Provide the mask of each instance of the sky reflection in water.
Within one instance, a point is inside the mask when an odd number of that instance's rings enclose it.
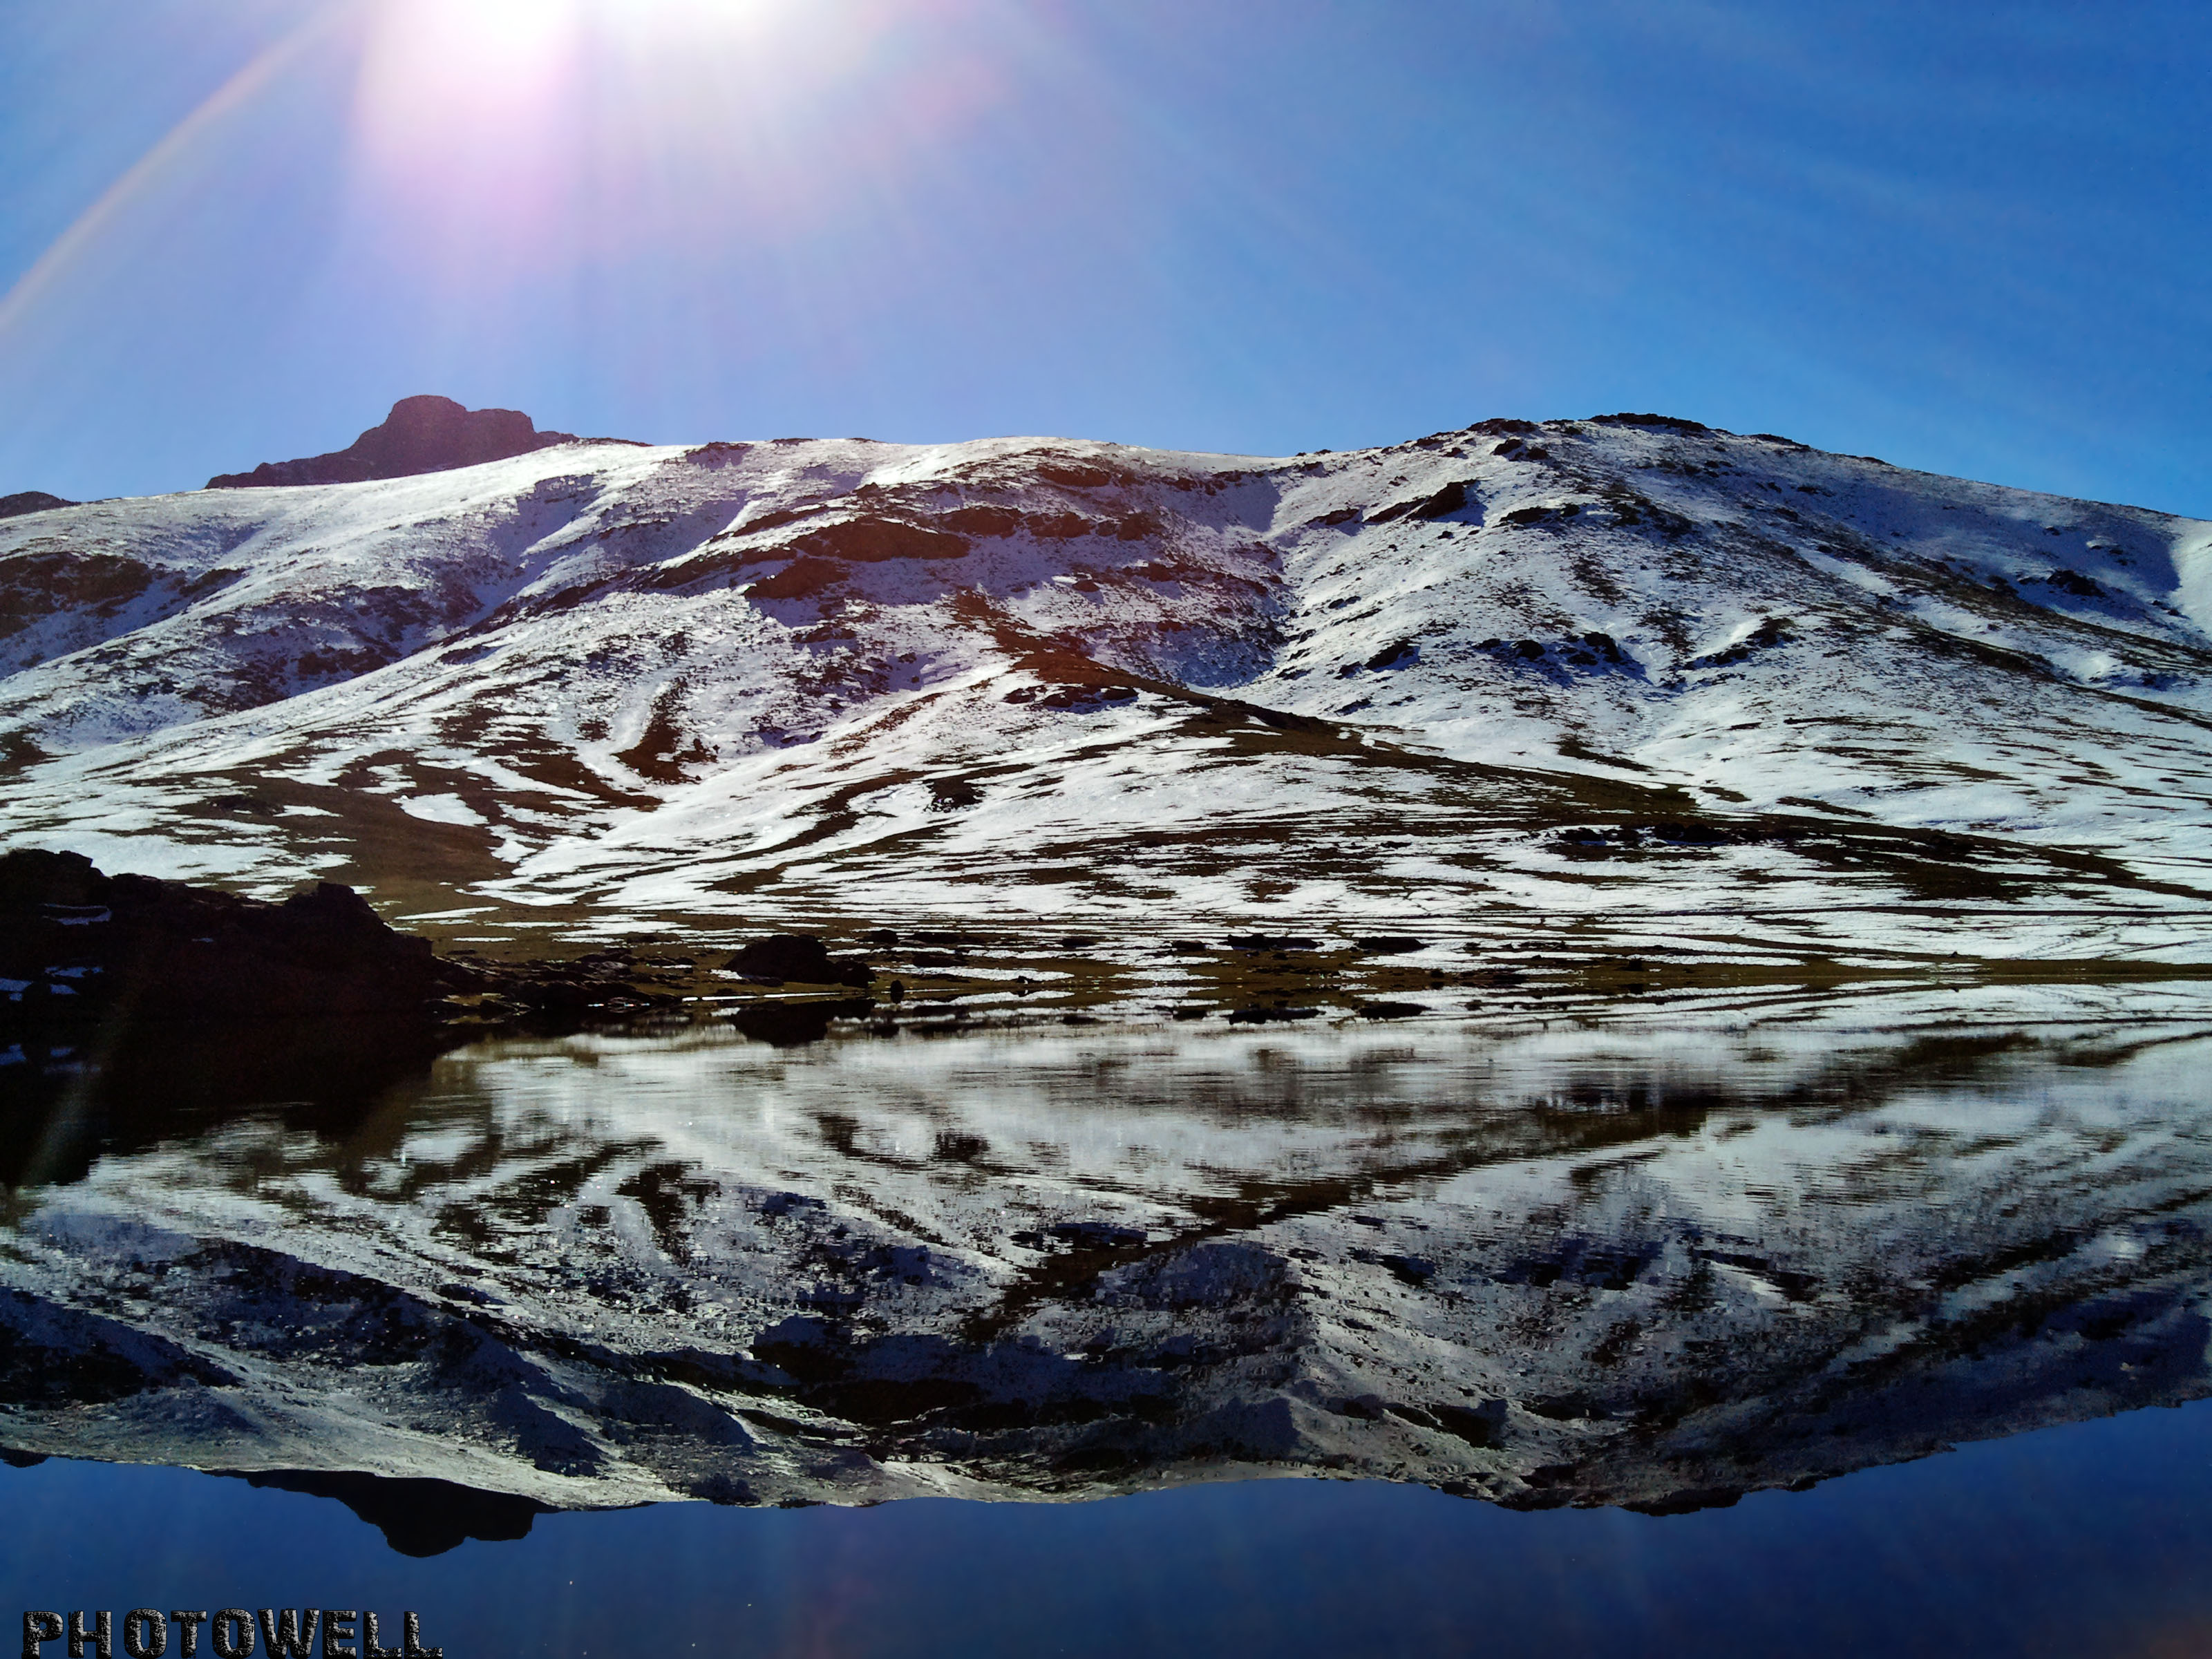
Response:
[[[2211,1408],[2200,1405],[2036,1432],[1793,1492],[1759,1493],[1734,1508],[1657,1519],[1607,1509],[1519,1513],[1384,1482],[1253,1481],[1047,1508],[927,1499],[865,1510],[744,1510],[690,1504],[541,1519],[528,1537],[410,1561],[336,1504],[183,1471],[56,1462],[1,1473],[0,1575],[14,1607],[336,1603],[422,1612],[425,1638],[457,1659],[473,1655],[713,1653],[1121,1655],[1943,1653],[1948,1655],[2196,1654],[2212,1644]]]

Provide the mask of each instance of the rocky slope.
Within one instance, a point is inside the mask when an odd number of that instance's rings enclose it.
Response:
[[[1449,928],[1562,910],[1672,935],[1691,917],[1794,916],[1811,952],[2201,957],[2212,834],[2212,524],[1948,479],[1654,416],[1537,423],[1499,419],[1377,450],[1263,459],[1017,439],[925,447],[799,439],[662,449],[572,443],[427,477],[94,503],[0,526],[0,739],[11,844],[81,849],[108,866],[278,890],[306,869],[364,889],[379,905],[493,939],[517,927],[662,928],[731,919],[1056,917],[1142,934],[1165,919],[1354,927],[1395,916]]]

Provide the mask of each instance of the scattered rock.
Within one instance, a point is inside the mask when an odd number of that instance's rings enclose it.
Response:
[[[1725,830],[1709,824],[1688,823],[1670,820],[1658,822],[1650,826],[1644,833],[1651,839],[1668,844],[1692,846],[1715,846],[1729,844],[1733,838]]]
[[[970,544],[962,536],[889,517],[859,517],[836,520],[799,536],[789,544],[795,551],[842,562],[880,562],[896,560],[946,560],[965,557]]]
[[[1516,526],[1530,526],[1565,522],[1578,516],[1582,510],[1580,504],[1571,502],[1555,506],[1533,506],[1513,510],[1502,514],[1501,522]]]
[[[1589,423],[1597,425],[1637,427],[1661,429],[1686,434],[1703,434],[1711,433],[1713,429],[1694,421],[1650,413],[1624,413],[1589,416]]]
[[[1591,652],[1616,665],[1623,664],[1626,660],[1616,641],[1610,635],[1601,631],[1592,630],[1579,636],[1582,643]]]
[[[1322,1011],[1317,1008],[1254,1006],[1234,1010],[1229,1016],[1231,1024],[1264,1024],[1300,1021],[1319,1018]]]
[[[1748,659],[1754,653],[1790,642],[1793,638],[1787,618],[1769,616],[1745,638],[1722,650],[1690,659],[1687,666],[1697,670],[1737,665]]]
[[[1415,520],[1431,520],[1442,519],[1463,511],[1467,507],[1468,484],[1463,481],[1455,481],[1447,484],[1426,499],[1410,509],[1409,516]]]
[[[1380,1264],[1402,1282],[1417,1288],[1425,1287],[1438,1271],[1434,1262],[1424,1257],[1385,1253],[1379,1259]]]
[[[1036,699],[1039,707],[1082,713],[1092,712],[1100,708],[1133,701],[1139,696],[1134,688],[1125,686],[1091,687],[1088,686],[1065,686]]]
[[[982,795],[971,781],[959,778],[933,780],[929,785],[931,794],[930,810],[936,811],[958,811],[981,804]]]
[[[1367,514],[1366,522],[1371,525],[1387,523],[1403,518],[1423,520],[1439,520],[1463,511],[1468,504],[1468,483],[1455,480],[1425,498],[1388,506]]]
[[[1044,1236],[1075,1248],[1086,1249],[1123,1249],[1145,1243],[1147,1236],[1142,1229],[1099,1221],[1060,1223],[1042,1230]]]

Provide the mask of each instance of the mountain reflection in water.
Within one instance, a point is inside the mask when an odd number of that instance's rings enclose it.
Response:
[[[6,1068],[0,1440],[9,1453],[195,1466],[342,1498],[412,1553],[526,1529],[536,1512],[692,1498],[744,1504],[852,1504],[912,1495],[1070,1499],[1196,1480],[1320,1472],[1413,1481],[1520,1508],[1607,1504],[1672,1512],[2019,1431],[2206,1395],[2212,1010],[2179,996],[2127,1018],[2044,996],[2033,1010],[1902,1003],[1885,1030],[1808,1018],[1730,1031],[1117,1028],[771,1044],[723,1026],[485,1044],[434,1058],[340,1038],[223,1072],[145,1054]]]

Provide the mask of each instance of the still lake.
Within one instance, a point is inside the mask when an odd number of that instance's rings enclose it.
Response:
[[[2196,1652],[2212,1645],[2212,1007],[2199,990],[2141,988],[1809,1003],[1698,1024],[1109,1024],[941,1033],[857,1030],[780,1046],[716,1023],[489,1042],[432,1057],[343,1030],[11,1056],[0,1068],[1,1574],[17,1609],[341,1607],[416,1612],[449,1659],[496,1654],[1362,1653]]]

